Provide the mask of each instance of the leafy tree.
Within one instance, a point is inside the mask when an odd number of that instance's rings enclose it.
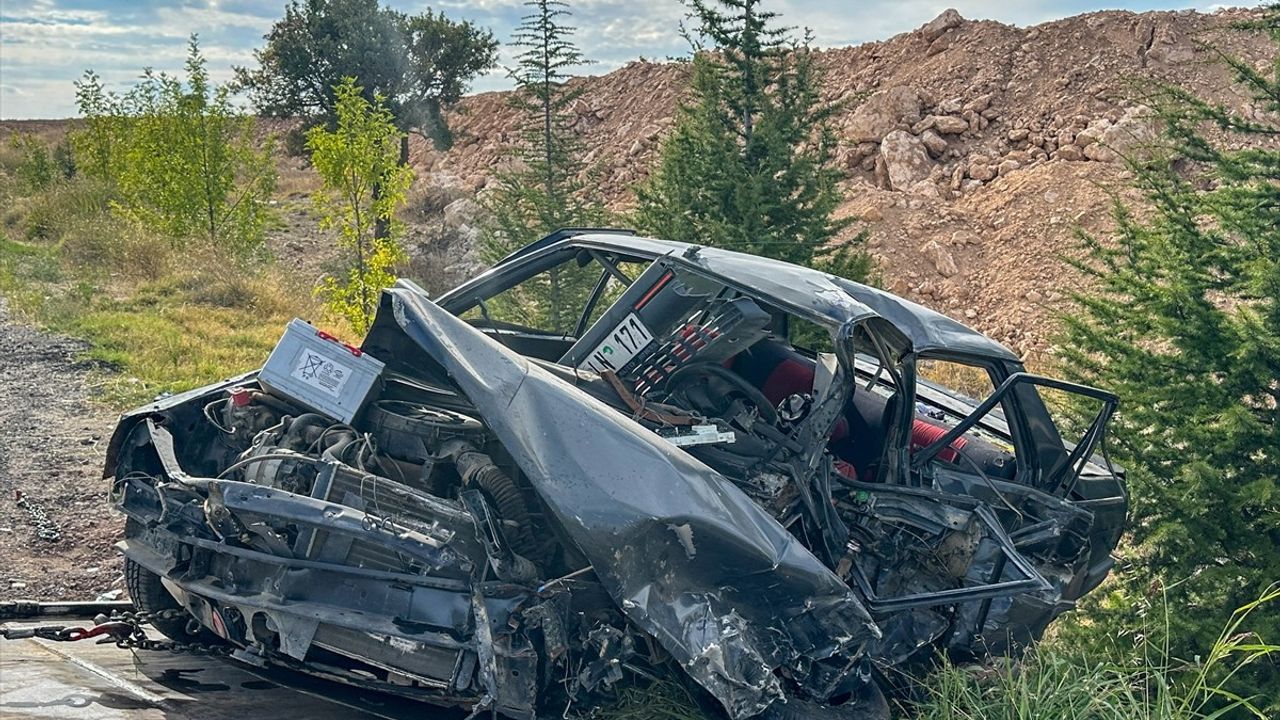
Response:
[[[148,226],[159,229],[179,244],[194,238],[244,254],[261,248],[269,198],[276,181],[270,141],[262,149],[254,136],[255,121],[232,107],[227,88],[212,84],[195,36],[191,37],[184,79],[145,70],[141,81],[122,97],[105,91],[98,76],[88,71],[77,85],[77,100],[87,125],[72,139],[79,156],[77,164],[85,173],[114,183],[121,196],[120,210]]]
[[[1118,231],[1113,243],[1086,236],[1087,258],[1078,264],[1096,288],[1076,294],[1077,310],[1067,319],[1060,349],[1069,375],[1118,392],[1124,404],[1114,426],[1115,454],[1128,469],[1133,508],[1131,534],[1121,572],[1089,617],[1108,629],[1136,626],[1136,617],[1168,595],[1174,655],[1188,659],[1203,652],[1233,610],[1261,596],[1266,585],[1280,580],[1280,287],[1280,151],[1274,141],[1280,132],[1280,51],[1276,51],[1269,73],[1240,58],[1219,54],[1233,73],[1239,95],[1249,97],[1257,111],[1246,116],[1171,85],[1157,86],[1151,104],[1163,130],[1168,152],[1151,162],[1130,161],[1151,213],[1116,207]],[[1257,689],[1280,710],[1277,664],[1255,663]],[[1266,32],[1280,47],[1280,4],[1272,4],[1261,21],[1240,25],[1245,30]],[[1258,635],[1273,641],[1280,636],[1280,614],[1259,619]]]
[[[402,132],[421,132],[443,148],[452,140],[442,112],[460,99],[472,78],[494,66],[497,44],[490,32],[465,21],[457,22],[430,10],[413,16],[380,6],[378,0],[293,0],[265,37],[267,46],[254,52],[258,68],[236,68],[237,87],[248,90],[253,103],[261,115],[299,117],[331,126],[337,122],[337,87],[349,76],[364,88],[366,101],[380,96]],[[407,161],[407,140],[401,148],[401,162]]]
[[[522,113],[521,140],[513,152],[513,168],[497,174],[496,187],[482,201],[487,212],[480,243],[480,256],[486,262],[495,263],[514,250],[557,229],[574,226],[599,226],[607,223],[608,214],[591,181],[592,174],[583,161],[583,145],[572,126],[571,105],[582,96],[582,88],[569,86],[567,70],[587,63],[571,37],[575,29],[562,23],[570,14],[565,3],[554,0],[530,0],[524,4],[532,10],[516,30],[512,45],[519,50],[516,67],[509,72],[517,87],[510,97],[510,105]],[[578,316],[599,275],[564,271],[558,268],[521,286],[519,298],[512,298],[526,324],[549,328],[562,328]]]
[[[109,181],[115,178],[128,137],[128,115],[123,100],[116,94],[106,90],[99,76],[93,70],[86,70],[79,81],[74,82],[77,108],[85,120],[82,128],[69,134],[77,165],[87,176]]]
[[[364,90],[351,78],[344,79],[335,89],[337,122],[334,130],[315,126],[306,135],[313,165],[324,183],[314,199],[324,228],[337,230],[340,245],[349,255],[345,278],[327,277],[318,291],[333,314],[348,321],[357,333],[364,334],[372,321],[380,291],[394,282],[393,268],[406,258],[397,240],[401,227],[394,217],[396,207],[403,205],[414,173],[398,161],[401,132],[396,128],[392,114],[377,94],[372,103],[364,98]],[[386,223],[388,234],[379,238],[374,229],[379,222]]]
[[[689,8],[707,48],[694,36],[690,97],[678,110],[676,126],[661,148],[658,168],[637,189],[636,225],[658,236],[728,248],[807,265],[855,279],[864,279],[871,267],[860,235],[834,249],[830,245],[851,221],[833,217],[840,200],[837,185],[840,176],[832,161],[836,140],[829,121],[837,108],[819,99],[822,76],[808,45],[809,39],[793,40],[788,29],[775,27],[776,13],[760,10],[760,0],[689,0]]]

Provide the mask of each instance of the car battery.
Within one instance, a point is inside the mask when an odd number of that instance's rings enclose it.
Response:
[[[258,375],[259,382],[265,390],[343,423],[351,423],[368,399],[384,367],[384,363],[353,346],[346,344],[300,319],[294,319],[289,322],[282,337]]]

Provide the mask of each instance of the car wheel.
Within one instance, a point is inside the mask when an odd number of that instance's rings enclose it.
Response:
[[[124,563],[125,584],[133,604],[138,611],[150,613],[183,608],[164,586],[160,577],[129,558],[125,558]],[[223,641],[214,634],[202,627],[197,633],[191,633],[186,630],[193,617],[184,611],[181,617],[151,620],[149,624],[167,637],[178,642],[193,643],[218,643]]]

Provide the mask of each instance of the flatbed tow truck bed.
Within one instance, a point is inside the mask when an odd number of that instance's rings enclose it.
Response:
[[[110,643],[99,644],[93,639],[67,643],[33,638],[18,640],[0,640],[0,719],[133,720],[246,720],[265,718],[272,720],[400,720],[410,718],[463,718],[463,714],[307,677],[290,671],[254,668],[230,659],[150,650],[127,650]],[[46,617],[5,623],[10,628],[50,624]],[[93,626],[92,618],[60,618],[56,622],[70,626]]]

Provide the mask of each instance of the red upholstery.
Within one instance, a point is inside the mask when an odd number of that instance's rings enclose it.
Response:
[[[782,343],[765,340],[733,358],[726,364],[758,388],[775,407],[790,395],[812,393],[816,371],[816,362]],[[947,433],[947,428],[917,417],[912,424],[911,450],[916,451],[933,443]],[[958,451],[966,445],[965,438],[958,438],[950,446],[939,453],[939,458],[947,462],[956,462]],[[842,417],[833,430],[829,440],[835,444],[849,436],[849,422]],[[850,442],[858,442],[858,438],[851,438]]]
[[[815,377],[815,365],[811,362],[804,362],[804,358],[799,359],[787,357],[781,360],[768,375],[760,389],[763,394],[776,406],[786,398],[794,394],[812,393]]]
[[[913,423],[911,439],[911,452],[916,452],[932,444],[943,437],[948,432],[948,428],[927,421],[916,417]],[[966,437],[958,437],[938,453],[938,458],[949,463],[955,463],[959,456],[959,451],[963,449],[967,443]]]

